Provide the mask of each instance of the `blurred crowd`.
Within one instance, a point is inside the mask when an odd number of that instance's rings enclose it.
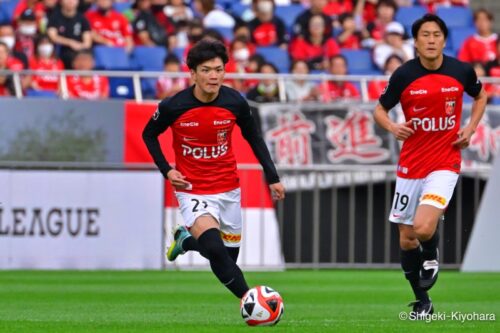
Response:
[[[105,69],[96,67],[94,47],[122,48],[128,54],[132,54],[136,48],[166,49],[162,67],[165,72],[187,71],[183,59],[193,44],[203,38],[212,38],[224,41],[231,57],[226,69],[227,73],[273,73],[286,72],[299,74],[324,73],[340,75],[353,74],[350,67],[350,51],[360,51],[369,53],[370,69],[355,74],[392,74],[403,62],[416,57],[409,29],[411,22],[397,22],[397,13],[408,8],[422,8],[429,12],[435,12],[444,7],[462,7],[468,10],[468,0],[242,0],[135,0],[131,2],[116,2],[109,0],[1,0],[0,5],[0,69],[20,70],[25,69],[58,71],[64,69],[86,70]],[[470,32],[459,46],[446,52],[472,64],[480,76],[500,77],[500,44],[497,34],[493,30],[494,15],[484,8],[471,12],[473,19]],[[286,96],[289,101],[328,101],[360,98],[359,84],[343,81],[316,82],[304,80],[286,81]],[[68,93],[71,98],[99,99],[111,97],[109,78],[97,74],[92,76],[72,75],[67,78]],[[253,101],[270,102],[279,101],[280,91],[276,80],[232,80],[225,81]],[[24,92],[44,92],[57,96],[60,90],[58,75],[44,75],[22,76],[20,84]],[[170,96],[189,85],[188,80],[160,77],[154,84],[154,98],[164,98]],[[13,77],[0,75],[0,96],[14,95]],[[387,83],[383,80],[368,82],[369,99],[376,100]],[[500,85],[484,85],[491,98],[500,97]],[[282,55],[278,60],[269,58],[271,51]]]

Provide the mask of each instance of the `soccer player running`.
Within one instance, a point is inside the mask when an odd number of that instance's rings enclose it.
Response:
[[[443,54],[448,33],[448,29],[442,19],[432,14],[426,14],[411,25],[418,57],[405,63],[394,72],[385,91],[380,97],[374,112],[375,121],[382,127],[394,135],[397,140],[403,141],[397,172],[395,194],[389,220],[398,224],[400,237],[401,265],[405,275],[412,287],[417,301],[410,303],[416,316],[432,314],[434,310],[427,291],[434,285],[438,276],[439,264],[437,226],[453,194],[461,164],[461,149],[466,148],[484,112],[487,99],[486,94],[471,65],[459,61]],[[464,91],[474,98],[470,120],[466,126],[461,129],[462,97]],[[394,123],[387,114],[400,101],[406,119],[406,123]]]
[[[212,271],[223,284],[239,299],[247,292],[249,288],[240,269],[236,264],[240,246],[242,222],[240,189],[236,163],[232,148],[232,132],[235,124],[239,126],[244,137],[249,143],[254,153],[263,167],[266,179],[275,199],[282,200],[285,195],[285,190],[280,180],[267,148],[252,116],[248,104],[238,91],[222,85],[228,56],[224,45],[220,42],[206,39],[199,42],[187,54],[187,62],[194,85],[159,103],[158,108],[144,129],[143,138],[151,155],[161,172],[175,188],[185,226],[178,226],[174,232],[174,240],[167,253],[167,258],[172,262],[179,255],[191,250],[197,251],[209,260]],[[172,130],[176,164],[175,169],[168,163],[162,152],[158,138],[169,126]]]

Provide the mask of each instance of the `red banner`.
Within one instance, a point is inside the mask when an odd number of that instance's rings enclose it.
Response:
[[[148,163],[153,161],[142,139],[142,132],[146,124],[156,110],[157,103],[147,103],[125,102],[125,132],[124,157],[125,163]],[[240,170],[239,173],[242,192],[242,207],[247,208],[270,208],[274,206],[270,196],[269,191],[264,179],[262,171],[258,170]],[[246,141],[242,136],[238,126],[233,132],[233,150],[238,163],[259,165],[259,164],[250,147]],[[170,130],[166,130],[168,131],[160,137],[160,142],[164,153],[167,159],[170,163],[174,163],[174,153],[172,147],[172,134]],[[172,187],[166,181],[165,192],[165,204],[168,208],[177,206]]]

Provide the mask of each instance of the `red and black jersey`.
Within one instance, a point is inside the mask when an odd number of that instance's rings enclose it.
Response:
[[[456,172],[460,172],[461,156],[460,149],[451,144],[456,140],[461,123],[462,99],[464,91],[474,98],[480,93],[482,86],[471,65],[445,55],[440,69],[434,70],[429,70],[423,67],[418,58],[413,59],[400,66],[393,74],[385,91],[380,97],[379,102],[387,111],[400,102],[406,119],[413,121],[414,134],[404,141],[400,156],[398,168],[398,176],[404,178],[424,178],[430,173],[437,170],[448,170]]]
[[[176,162],[176,169],[186,176],[186,180],[192,184],[192,189],[188,192],[198,194],[213,194],[226,192],[239,187],[239,182],[235,158],[232,148],[232,132],[235,124],[239,126],[244,137],[249,143],[256,156],[263,167],[267,182],[271,184],[279,182],[279,177],[263,139],[251,114],[249,106],[245,99],[235,90],[226,86],[222,86],[216,99],[209,103],[204,103],[195,98],[193,91],[194,85],[163,101],[159,105],[157,110],[144,129],[143,138],[148,149],[160,171],[167,179],[167,174],[172,168],[162,153],[158,137],[170,127],[173,133],[173,145]]]

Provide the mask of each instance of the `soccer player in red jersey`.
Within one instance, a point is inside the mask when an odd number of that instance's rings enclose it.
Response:
[[[484,112],[487,99],[486,94],[471,65],[442,54],[449,31],[442,19],[432,14],[427,14],[413,23],[412,30],[419,57],[406,62],[394,72],[384,93],[380,96],[379,103],[375,108],[374,117],[378,124],[403,142],[397,172],[395,195],[389,220],[398,224],[400,237],[401,257],[401,266],[412,288],[417,300],[411,304],[415,315],[427,315],[433,313],[433,306],[427,292],[436,281],[439,267],[437,225],[452,196],[461,166],[461,149],[466,148]],[[464,91],[474,98],[470,120],[466,126],[461,128],[462,99]],[[400,101],[407,123],[394,123],[387,114]]]
[[[274,197],[279,200],[284,198],[285,190],[280,180],[267,148],[252,116],[247,102],[236,90],[222,85],[228,56],[225,47],[221,42],[213,40],[201,40],[188,53],[187,62],[194,85],[161,102],[153,116],[144,129],[143,138],[156,164],[162,173],[176,189],[176,194],[185,225],[177,227],[174,233],[174,241],[167,253],[167,258],[172,261],[180,254],[190,250],[197,251],[209,260],[212,270],[219,280],[236,296],[241,298],[249,289],[240,269],[236,264],[241,238],[241,203],[239,183],[235,158],[233,153],[231,137],[235,125],[239,126],[243,135],[248,142],[263,167],[266,178]],[[170,127],[173,133],[173,145],[176,162],[175,169],[169,164],[162,153],[158,137]]]

